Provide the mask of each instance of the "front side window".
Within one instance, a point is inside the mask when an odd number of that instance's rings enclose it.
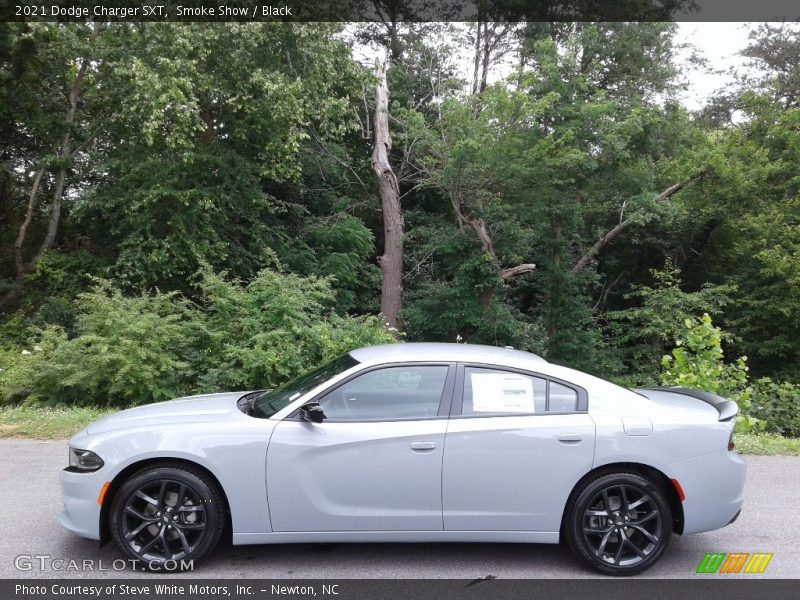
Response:
[[[328,393],[319,400],[325,414],[326,421],[374,421],[430,418],[437,415],[449,368],[444,365],[421,365],[388,367],[373,370],[356,377]]]
[[[511,415],[575,412],[578,408],[578,394],[576,390],[560,383],[542,378],[505,370],[477,367],[465,367],[462,409],[462,416]]]

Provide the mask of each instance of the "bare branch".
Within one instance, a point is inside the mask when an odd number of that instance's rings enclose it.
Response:
[[[512,267],[506,268],[501,270],[500,277],[504,280],[530,273],[536,269],[536,265],[533,263],[524,263]]]
[[[583,271],[589,264],[595,255],[596,255],[606,246],[627,229],[632,222],[631,218],[622,219],[623,214],[621,211],[619,222],[596,241],[584,254],[576,263],[571,270],[571,274],[575,275]],[[695,181],[702,178],[707,174],[706,169],[697,173],[685,180],[677,183],[667,188],[655,197],[657,201],[663,201],[668,199]],[[623,212],[625,205],[623,202]]]
[[[604,284],[597,302],[593,308],[593,311],[596,311],[601,305],[604,306],[606,305],[609,295],[619,282],[626,273],[623,269],[614,280],[606,285]]]

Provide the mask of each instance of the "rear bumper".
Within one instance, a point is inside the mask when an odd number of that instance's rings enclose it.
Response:
[[[738,516],[743,505],[746,468],[745,461],[736,453],[724,449],[669,465],[669,477],[677,479],[684,491],[686,497],[683,503],[684,519],[683,533],[687,534],[715,530],[732,523]]]
[[[97,502],[99,494],[105,481],[102,468],[98,473],[76,473],[62,470],[60,480],[64,509],[58,516],[59,523],[68,530],[82,537],[96,540],[100,539],[99,523],[101,506]]]

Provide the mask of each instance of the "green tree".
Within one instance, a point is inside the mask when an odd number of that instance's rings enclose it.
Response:
[[[302,186],[303,153],[313,149],[314,139],[336,141],[358,125],[350,110],[350,96],[358,91],[361,75],[349,57],[349,49],[335,38],[336,26],[245,24],[196,25],[158,24],[143,26],[130,62],[118,74],[121,87],[129,90],[133,101],[122,110],[115,123],[119,137],[104,159],[105,180],[84,196],[79,217],[86,228],[106,224],[96,235],[111,238],[114,255],[113,276],[131,288],[156,285],[169,289],[186,289],[186,281],[202,261],[250,278],[261,266],[269,249],[282,254],[308,215],[308,209],[294,200]]]
[[[426,306],[460,306],[464,324],[488,320],[488,328],[503,332],[515,329],[513,323],[542,323],[549,357],[600,372],[610,368],[591,295],[598,286],[595,264],[625,232],[637,242],[647,225],[672,221],[677,210],[670,205],[673,196],[702,177],[697,168],[691,169],[679,160],[692,140],[688,116],[670,100],[672,76],[672,28],[665,24],[589,25],[561,29],[557,35],[547,28],[529,28],[523,68],[514,74],[510,85],[489,86],[478,96],[444,98],[434,118],[409,111],[401,116],[414,143],[414,160],[422,175],[422,184],[444,200],[436,215],[455,225],[458,244],[439,234],[439,243],[420,245],[410,265],[430,263],[418,283],[440,296],[447,281],[448,301],[425,302],[423,289],[411,291],[410,298],[421,298],[412,313]],[[496,339],[463,324],[460,331],[447,331],[450,340],[459,332],[469,341]],[[413,319],[418,323],[448,322],[439,313]],[[629,72],[613,58],[637,54]],[[499,326],[490,309],[495,301],[507,322]],[[458,289],[474,296],[453,302]],[[430,214],[430,199],[423,204]]]
[[[11,216],[15,235],[13,246],[13,275],[8,272],[7,292],[0,298],[0,311],[15,306],[22,296],[26,278],[57,241],[69,192],[80,189],[88,179],[92,159],[86,149],[102,136],[110,107],[108,97],[113,84],[108,75],[127,39],[128,26],[112,34],[103,23],[70,25],[37,23],[28,25],[3,25],[4,32],[9,34],[3,43],[7,58],[0,63],[0,80],[4,83],[2,120],[13,133],[2,154],[10,161],[6,171],[26,175],[16,177],[24,189],[25,203]]]
[[[800,310],[800,239],[798,235],[800,212],[797,166],[800,162],[800,147],[797,142],[800,125],[800,107],[797,102],[800,68],[790,57],[800,52],[800,30],[790,25],[778,26],[763,24],[752,29],[750,44],[742,54],[752,59],[755,69],[740,74],[738,84],[714,104],[714,110],[724,113],[703,123],[717,148],[711,158],[715,175],[713,184],[686,193],[687,206],[698,221],[706,224],[701,244],[691,248],[697,259],[684,270],[689,282],[713,281],[731,283],[737,287],[736,300],[725,309],[724,324],[737,338],[734,348],[750,356],[750,367],[758,374],[796,381],[796,365],[800,359],[797,341],[800,331],[797,315]]]
[[[624,299],[635,304],[631,307],[606,312],[604,316],[608,323],[607,328],[611,343],[625,366],[624,373],[636,385],[655,383],[663,355],[684,333],[686,321],[698,314],[709,313],[716,316],[720,315],[724,307],[729,304],[736,289],[733,285],[716,285],[706,282],[698,291],[685,291],[681,286],[680,271],[669,259],[662,270],[652,270],[653,285],[632,285],[624,295]]]

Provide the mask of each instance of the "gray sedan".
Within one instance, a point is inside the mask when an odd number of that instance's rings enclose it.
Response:
[[[517,350],[473,345],[408,343],[364,348],[353,351],[274,390],[196,396],[125,410],[93,423],[70,439],[70,465],[61,473],[64,509],[59,518],[63,526],[81,536],[102,541],[113,539],[129,557],[152,569],[179,568],[210,553],[227,527],[235,544],[314,542],[476,542],[557,543],[564,538],[582,562],[607,574],[623,575],[641,572],[659,559],[672,535],[719,529],[737,518],[743,501],[745,465],[732,446],[737,404],[712,394],[679,388],[630,390]]]

